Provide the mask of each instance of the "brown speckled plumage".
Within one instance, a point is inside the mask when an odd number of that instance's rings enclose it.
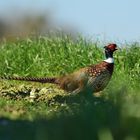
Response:
[[[60,87],[61,88],[69,92],[74,93],[90,93],[102,91],[107,85],[112,75],[114,67],[114,63],[109,61],[102,61],[101,63],[94,65],[89,66],[81,69],[71,74],[60,77],[52,78],[39,78],[21,77],[10,77],[12,76],[6,77],[1,77],[1,79],[16,80],[31,81],[43,83],[53,83],[59,85]],[[113,59],[113,53],[116,49],[117,45],[115,44],[108,44],[110,45],[103,47],[105,48],[105,52],[106,58],[110,58]]]
[[[94,65],[84,68],[81,69],[69,75],[62,77],[61,77],[57,79],[58,83],[58,86],[59,84],[61,88],[67,91],[75,93],[83,91],[94,92],[98,92],[104,89],[108,83],[111,77],[113,72],[114,64],[108,64],[108,63],[103,61],[99,64]]]

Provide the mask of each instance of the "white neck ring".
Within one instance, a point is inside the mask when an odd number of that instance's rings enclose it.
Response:
[[[108,63],[114,63],[114,58],[110,57],[104,60],[104,61]]]

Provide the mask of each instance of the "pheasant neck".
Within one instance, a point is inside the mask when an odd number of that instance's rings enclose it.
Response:
[[[106,59],[104,61],[111,64],[112,63],[114,63],[113,52],[111,52],[105,51],[105,53]]]
[[[114,58],[112,57],[108,57],[108,58],[104,60],[106,62],[112,64],[110,63],[114,63]]]

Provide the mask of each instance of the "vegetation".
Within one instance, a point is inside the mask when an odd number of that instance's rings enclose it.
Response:
[[[29,140],[33,139],[40,140],[69,140],[74,139],[79,140],[86,140],[90,139],[101,140],[136,140],[140,139],[140,132],[139,134],[140,126],[140,85],[139,87],[140,79],[140,44],[136,43],[132,44],[127,44],[123,46],[114,54],[115,60],[115,70],[112,78],[107,88],[102,93],[100,97],[93,96],[88,98],[78,95],[70,95],[61,90],[57,86],[50,84],[43,84],[27,82],[9,81],[0,80],[0,139],[5,140],[14,139],[12,140],[24,139]],[[104,57],[102,45],[98,42],[93,42],[89,40],[86,40],[81,37],[74,39],[70,36],[55,36],[51,37],[42,37],[35,39],[30,39],[13,42],[0,43],[0,75],[7,75],[30,76],[40,77],[47,76],[59,76],[73,71],[82,67],[100,62]]]

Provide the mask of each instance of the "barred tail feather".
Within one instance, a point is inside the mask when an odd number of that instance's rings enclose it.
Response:
[[[21,77],[7,76],[1,76],[0,79],[9,80],[16,80],[25,81],[29,81],[43,83],[52,83],[57,84],[57,78],[53,77],[52,78],[46,77],[42,78],[30,77]]]

